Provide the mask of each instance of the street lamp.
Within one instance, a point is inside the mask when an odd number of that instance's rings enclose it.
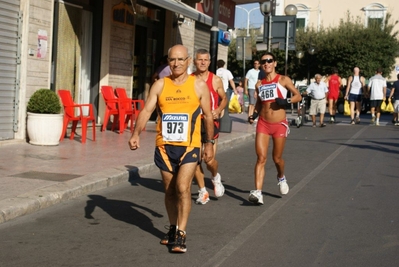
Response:
[[[271,33],[272,27],[272,19],[273,5],[273,1],[275,0],[270,0],[260,3],[260,10],[262,14],[264,17],[268,17],[268,38],[267,51],[270,52],[271,52],[271,41],[272,37]],[[264,30],[265,32],[265,29]]]
[[[310,38],[309,42],[308,51],[309,55],[307,65],[307,85],[310,85],[310,67],[311,59],[312,55],[314,55],[316,51],[315,52],[315,48],[312,43],[311,38]]]
[[[236,8],[240,9],[246,12],[247,14],[247,22],[246,33],[246,37],[242,38],[242,46],[243,72],[243,77],[245,77],[246,73],[245,60],[246,62],[246,49],[245,44],[246,38],[247,37],[250,37],[249,30],[250,17],[250,13],[255,10],[257,10],[260,8],[258,7],[252,8],[252,9],[248,11],[248,10],[239,6],[236,6]],[[239,47],[238,45],[237,50]]]
[[[256,7],[251,9],[251,10],[248,11],[248,10],[239,6],[236,6],[236,8],[240,9],[246,12],[247,14],[247,19],[246,34],[247,38],[250,34],[249,34],[250,18],[250,14],[252,11],[260,9],[260,7]]]
[[[289,32],[290,22],[292,21],[287,21],[286,28],[286,37],[285,56],[285,76],[287,76],[288,64],[288,57],[289,39]],[[290,4],[286,6],[284,11],[287,16],[296,16],[298,10],[296,6],[291,4]],[[295,30],[295,25],[293,25],[293,26]],[[295,23],[295,19],[294,17],[294,21]]]

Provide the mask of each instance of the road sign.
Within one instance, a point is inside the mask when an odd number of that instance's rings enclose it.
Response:
[[[272,44],[277,44],[280,50],[286,50],[287,27],[287,23],[291,23],[290,24],[288,35],[288,50],[295,50],[295,43],[296,21],[296,16],[271,16],[271,36],[270,34]],[[264,43],[268,44],[269,34],[269,23],[268,19],[265,19],[264,30]]]

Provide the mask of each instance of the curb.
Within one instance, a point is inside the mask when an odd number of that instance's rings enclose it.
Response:
[[[83,176],[75,179],[34,190],[20,195],[16,197],[7,199],[0,201],[0,224],[24,215],[30,214],[68,200],[74,199],[78,197],[128,181],[131,176],[138,173],[145,175],[154,171],[159,170],[154,163],[148,163],[132,169],[127,170],[125,166],[118,166],[114,168],[110,168],[99,172]],[[218,150],[231,149],[237,144],[250,139],[254,139],[255,133],[244,133],[226,140],[218,142]]]

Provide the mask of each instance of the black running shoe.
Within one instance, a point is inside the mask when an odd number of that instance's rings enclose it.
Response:
[[[184,231],[180,230],[178,230],[176,234],[174,244],[171,250],[173,252],[181,253],[185,253],[187,250],[186,243],[185,245],[186,238],[186,234]]]
[[[171,225],[168,227],[169,226],[165,226],[166,229],[170,229],[169,230],[166,234],[162,240],[161,238],[160,244],[165,245],[173,245],[174,243],[176,232],[176,227],[175,225]]]

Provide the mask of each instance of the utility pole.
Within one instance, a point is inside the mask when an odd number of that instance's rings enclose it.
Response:
[[[219,30],[218,26],[219,16],[219,8],[220,0],[214,0],[213,3],[214,3],[213,8],[213,17],[211,30],[210,47],[209,51],[211,56],[211,61],[210,68],[209,66],[211,72],[216,73],[217,65],[218,45],[218,38]]]

